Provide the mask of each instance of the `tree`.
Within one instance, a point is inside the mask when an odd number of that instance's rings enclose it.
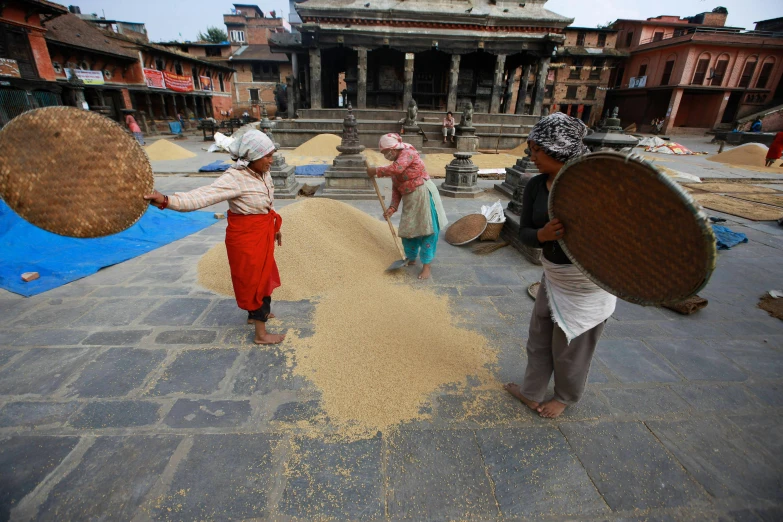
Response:
[[[602,24],[597,24],[597,28],[600,29],[602,29],[611,28],[611,27],[614,22],[612,21],[607,21],[606,23]]]
[[[225,31],[224,31],[218,27],[211,26],[206,29],[206,34],[199,32],[198,37],[199,41],[204,41],[212,43],[220,43],[228,40],[228,37]]]

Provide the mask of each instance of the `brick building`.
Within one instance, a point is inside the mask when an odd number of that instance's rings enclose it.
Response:
[[[619,67],[630,54],[626,51],[616,49],[617,31],[612,29],[569,27],[565,29],[565,42],[557,51],[557,57],[553,61],[546,88],[545,101],[551,112],[560,111],[580,119],[591,126],[601,119],[608,86],[617,72]]]
[[[119,122],[123,121],[122,109],[131,107],[132,103],[129,89],[144,87],[144,78],[138,62],[139,58],[138,52],[105,35],[102,31],[73,14],[67,14],[50,21],[47,25],[46,42],[57,82],[63,87],[63,102],[67,105],[83,107],[82,102],[86,102],[89,110],[97,110]]]
[[[43,0],[10,0],[0,3],[0,127],[22,112],[37,107],[61,104],[61,88],[57,83],[57,76],[51,62],[45,36],[47,29],[46,24],[68,12],[65,7]]]
[[[618,20],[612,25],[618,32],[618,48],[630,51],[630,57],[614,79],[607,104],[619,107],[623,125],[634,123],[642,130],[648,129],[653,118],[665,118],[664,133],[699,131],[715,128],[730,128],[737,119],[759,111],[773,103],[783,70],[783,34],[760,31],[749,31],[724,25],[728,13],[721,7],[713,11],[682,19],[675,16],[661,16],[644,20]]]
[[[224,68],[214,71],[211,79],[212,105],[214,114],[222,116],[233,109],[234,91],[233,87],[234,83],[235,73],[229,59],[231,55],[231,44],[227,41],[219,43],[199,42],[172,42],[157,44],[173,51],[189,55],[201,61],[221,66]],[[203,80],[199,79],[199,85],[202,89],[208,87]]]
[[[269,13],[268,17],[258,6],[247,4],[234,4],[232,12],[223,16],[231,45],[232,53],[229,61],[236,71],[234,111],[239,114],[246,111],[254,117],[260,117],[260,105],[266,105],[272,115],[276,112],[275,91],[285,84],[286,78],[293,73],[288,57],[282,53],[272,53],[269,46],[270,34],[290,32],[290,24],[275,13]]]

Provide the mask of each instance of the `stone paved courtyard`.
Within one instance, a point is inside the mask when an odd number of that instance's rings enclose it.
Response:
[[[670,520],[783,521],[783,323],[755,307],[761,293],[783,286],[783,228],[729,217],[729,227],[747,234],[751,241],[720,254],[717,270],[701,295],[711,300],[708,308],[690,317],[620,302],[598,347],[585,399],[556,420],[543,420],[499,390],[458,392],[446,388],[431,398],[431,418],[358,442],[333,442],[304,436],[302,425],[323,423],[318,391],[310,382],[291,378],[283,348],[253,346],[250,327],[234,301],[202,289],[195,280],[198,257],[223,238],[225,221],[163,248],[31,299],[0,292],[0,520],[353,520]],[[542,272],[510,247],[483,257],[441,241],[430,286],[449,297],[463,324],[484,334],[498,353],[497,377],[500,382],[521,379],[525,364],[524,346],[532,303],[525,290]],[[275,302],[275,329],[312,329],[314,302]],[[159,177],[156,186],[167,193],[209,183],[209,178]],[[451,220],[499,197],[489,193],[477,201],[445,201]],[[379,218],[376,202],[358,202],[353,205]],[[479,393],[489,406],[477,413],[469,407]]]

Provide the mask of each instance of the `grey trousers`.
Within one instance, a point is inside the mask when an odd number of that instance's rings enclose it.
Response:
[[[543,277],[538,293],[530,321],[528,342],[526,348],[528,359],[524,380],[521,387],[522,395],[531,401],[540,402],[544,400],[549,380],[554,372],[554,398],[563,404],[572,405],[580,400],[584,391],[594,352],[604,328],[604,322],[575,338],[568,344],[564,333],[551,318],[545,287],[546,281]]]

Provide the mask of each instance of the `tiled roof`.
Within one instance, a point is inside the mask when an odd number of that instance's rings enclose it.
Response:
[[[45,36],[46,40],[57,44],[91,50],[101,53],[132,59],[138,59],[138,54],[116,40],[108,37],[104,32],[73,14],[69,13],[47,22],[46,26],[48,30]]]
[[[287,56],[283,53],[275,53],[271,52],[269,45],[261,44],[251,44],[240,47],[229,59],[231,61],[262,61],[286,63],[289,61]]]

